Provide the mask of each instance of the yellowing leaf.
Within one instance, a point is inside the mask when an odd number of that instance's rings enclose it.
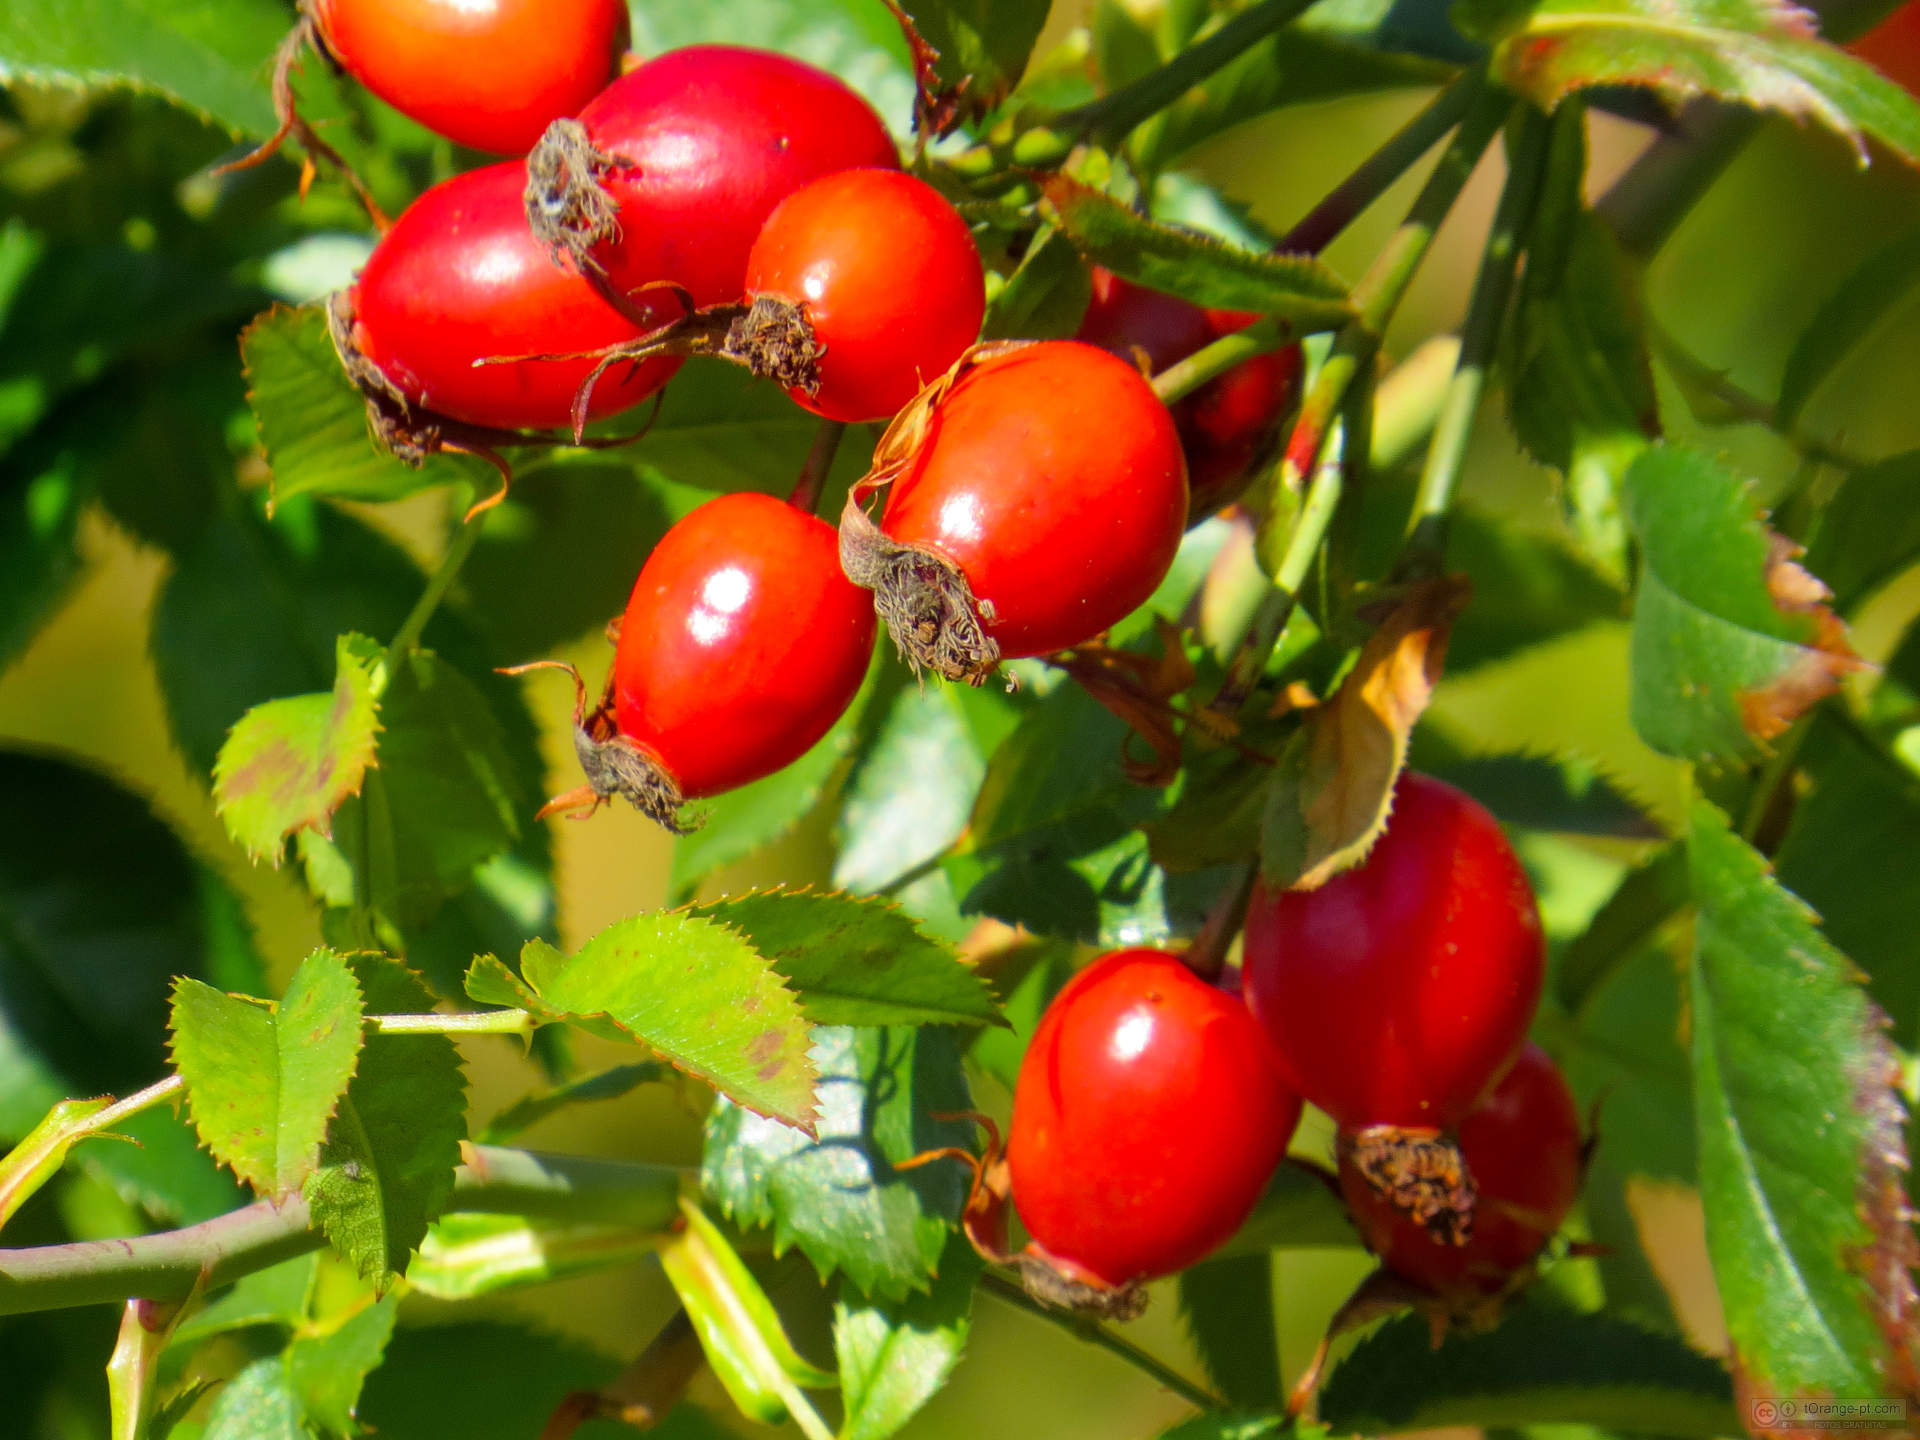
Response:
[[[1395,781],[1404,764],[1410,733],[1429,701],[1440,676],[1451,626],[1468,600],[1471,588],[1463,576],[1425,580],[1399,593],[1333,698],[1312,712],[1282,756],[1269,790],[1262,828],[1262,872],[1267,884],[1311,891],[1362,860],[1386,824]]]

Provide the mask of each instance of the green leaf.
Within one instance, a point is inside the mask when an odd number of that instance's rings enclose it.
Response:
[[[1643,453],[1627,474],[1627,510],[1643,558],[1632,623],[1630,713],[1635,729],[1652,747],[1683,758],[1750,757],[1820,698],[1838,687],[1840,676],[1858,664],[1830,612],[1809,591],[1809,578],[1787,559],[1759,516],[1751,485],[1703,454],[1663,445]]]
[[[542,1092],[525,1096],[504,1109],[492,1119],[477,1138],[482,1143],[496,1144],[505,1142],[548,1115],[578,1103],[622,1098],[640,1086],[664,1079],[668,1073],[665,1065],[649,1061],[618,1066],[588,1075]]]
[[[834,1339],[845,1411],[844,1440],[883,1440],[899,1431],[945,1383],[967,1345],[974,1288],[982,1266],[963,1237],[952,1238],[930,1291],[900,1300],[875,1300],[844,1285],[834,1308]]]
[[[134,1144],[105,1143],[82,1146],[71,1162],[148,1215],[167,1224],[187,1225],[215,1218],[246,1203],[246,1192],[200,1147],[192,1124],[171,1107],[160,1107],[131,1117],[114,1125],[114,1134],[127,1136]]]
[[[303,1189],[316,1225],[359,1275],[384,1291],[400,1273],[451,1193],[460,1142],[465,1137],[465,1086],[459,1054],[450,1038],[437,1035],[368,1036],[359,1066],[328,1132],[318,1167]],[[349,957],[371,1013],[415,1013],[432,1008],[432,995],[414,975],[383,955],[362,954]]]
[[[1407,1316],[1390,1322],[1363,1340],[1335,1370],[1320,1393],[1320,1416],[1332,1430],[1376,1433],[1457,1425],[1507,1428],[1538,1424],[1576,1423],[1676,1437],[1719,1437],[1741,1431],[1726,1373],[1718,1361],[1691,1350],[1677,1337],[1656,1334],[1603,1314],[1583,1314],[1536,1301],[1514,1309],[1492,1333],[1452,1336],[1435,1349],[1425,1317]]]
[[[833,883],[858,891],[888,891],[900,877],[937,858],[964,831],[987,769],[987,757],[1019,721],[1021,703],[996,687],[923,686],[899,684],[876,721],[876,731],[848,781],[839,819]]]
[[[1046,7],[1023,0],[901,0],[901,8],[911,17],[923,39],[939,54],[934,70],[941,89],[958,92],[967,112],[982,116],[999,104],[1019,82],[1047,18]]]
[[[277,305],[255,319],[240,335],[249,401],[272,475],[272,493],[276,503],[305,493],[374,501],[394,500],[454,480],[484,483],[464,461],[437,455],[418,468],[410,467],[376,445],[369,431],[365,400],[346,375],[331,340],[321,304],[296,307]]]
[[[525,1440],[538,1434],[550,1415],[570,1393],[599,1389],[621,1369],[619,1363],[576,1339],[501,1320],[471,1320],[397,1330],[388,1346],[385,1363],[368,1377],[359,1409],[361,1424],[385,1440]]]
[[[633,1263],[656,1251],[662,1237],[658,1231],[627,1226],[485,1213],[455,1213],[435,1220],[408,1271],[409,1290],[443,1300],[467,1300],[509,1289],[538,1285]]]
[[[83,568],[75,543],[76,528],[88,494],[69,456],[61,456],[45,469],[11,462],[0,479],[0,673],[16,660],[64,601]]]
[[[236,135],[266,136],[276,129],[273,111],[264,81],[275,46],[290,24],[286,13],[268,0],[228,0],[192,7],[152,6],[133,0],[14,0],[0,19],[0,81],[91,87],[124,87],[161,94]]]
[[[1184,929],[1188,921],[1197,919],[1219,888],[1218,871],[1168,877],[1151,858],[1142,825],[1166,804],[1162,792],[1132,783],[1121,764],[1128,728],[1071,682],[1049,692],[996,749],[963,839],[943,866],[965,911],[1026,925],[1035,932],[1105,944],[1144,944]]]
[[[214,766],[215,804],[230,834],[256,859],[277,858],[286,836],[309,827],[328,834],[332,812],[358,791],[374,755],[379,726],[373,672],[381,657],[379,646],[359,635],[346,635],[338,641],[336,681],[331,692],[298,696],[257,705],[236,723]]]
[[[621,458],[654,468],[675,484],[715,491],[766,489],[771,478],[797,475],[820,424],[817,418],[794,406],[776,384],[750,376],[742,366],[714,364],[685,367],[666,388],[657,414],[638,441],[616,452]],[[833,476],[857,477],[864,468],[866,446],[858,435],[850,435],[835,460]]]
[[[1748,1392],[1760,1396],[1873,1396],[1920,1361],[1912,1325],[1911,1224],[1906,1214],[1904,1118],[1894,1087],[1899,1068],[1883,1033],[1884,1019],[1866,997],[1846,959],[1823,937],[1806,905],[1771,879],[1764,859],[1731,831],[1721,812],[1702,800],[1694,805],[1688,855],[1699,914],[1690,994],[1700,1173],[1709,1255]]]
[[[1920,493],[1920,451],[1911,451],[1850,474],[1835,496],[1819,514],[1804,564],[1833,590],[1835,609],[1847,614],[1905,570],[1920,553],[1920,507],[1913,502]]]
[[[297,1336],[283,1355],[289,1383],[307,1423],[324,1435],[348,1438],[359,1433],[355,1413],[366,1377],[379,1365],[394,1328],[399,1296],[392,1295],[358,1309],[336,1327],[319,1334]]]
[[[1860,262],[1827,296],[1788,356],[1772,424],[1783,433],[1792,433],[1807,405],[1846,358],[1891,316],[1914,289],[1916,273],[1920,273],[1920,228],[1907,231]]]
[[[240,1373],[219,1389],[208,1417],[202,1440],[312,1440],[312,1434],[303,1423],[299,1401],[293,1390],[282,1356],[272,1354],[250,1362]]]
[[[1091,298],[1090,269],[1072,244],[1056,227],[1043,227],[1003,286],[991,298],[982,330],[982,339],[1071,339],[1078,331]]]
[[[534,809],[533,797],[522,786],[502,728],[491,712],[488,697],[462,674],[430,651],[416,650],[390,664],[390,682],[380,701],[380,725],[375,762],[360,797],[343,805],[334,820],[342,857],[365,857],[366,900],[407,934],[427,923],[445,898],[467,889],[478,866],[504,851],[521,833],[520,816]],[[303,855],[313,847],[302,837]]]
[[[1690,886],[1683,847],[1664,846],[1622,880],[1612,896],[1595,912],[1585,931],[1561,949],[1554,967],[1554,989],[1563,1008],[1577,1015],[1596,991],[1689,900]]]
[[[1775,857],[1781,882],[1820,913],[1827,938],[1867,972],[1870,992],[1895,1023],[1895,1039],[1908,1049],[1920,1049],[1920,932],[1907,922],[1902,886],[1885,883],[1888,857],[1920,853],[1920,779],[1851,723],[1830,712],[1821,712],[1796,755],[1804,784]]]
[[[1456,20],[1466,31],[1498,39],[1492,62],[1495,76],[1546,110],[1583,89],[1620,85],[1649,88],[1672,106],[1705,94],[1824,126],[1851,142],[1864,165],[1868,158],[1864,137],[1870,135],[1910,162],[1920,158],[1920,110],[1906,92],[1865,63],[1820,40],[1813,15],[1784,0],[1480,0],[1468,0]]]
[[[1262,1252],[1205,1261],[1180,1273],[1178,1284],[1180,1310],[1190,1337],[1209,1381],[1230,1404],[1247,1410],[1276,1409],[1281,1403],[1281,1383],[1270,1257]]]
[[[910,917],[886,901],[841,895],[771,890],[691,906],[688,912],[718,921],[741,933],[794,989],[808,1018],[818,1025],[1001,1024],[997,1004],[988,985],[948,947],[925,936]]]
[[[1352,317],[1345,286],[1332,271],[1315,259],[1244,251],[1206,234],[1155,224],[1099,192],[1061,176],[1047,182],[1047,213],[1088,260],[1136,283],[1206,306],[1276,315],[1292,323],[1300,334],[1335,329]]]
[[[627,466],[610,453],[530,461],[516,468],[516,482],[506,498],[489,514],[486,529],[460,575],[463,590],[487,601],[481,619],[498,655],[519,659],[539,658],[574,638],[597,631],[624,608],[643,559],[674,523],[713,496],[709,491],[673,483],[651,468]]]
[[[70,1096],[128,1092],[150,1082],[166,1065],[165,1035],[171,977],[192,974],[225,986],[259,986],[258,964],[238,901],[223,881],[195,860],[181,840],[135,794],[81,766],[48,756],[0,749],[0,996],[0,1138],[19,1140],[59,1101]],[[213,1166],[204,1157],[144,1168],[139,1183],[180,1211],[207,1197]],[[130,1165],[140,1157],[130,1146],[83,1146],[83,1164]],[[112,866],[102,865],[102,837],[111,837]]]
[[[189,1108],[204,1145],[261,1196],[284,1197],[297,1190],[311,1173],[330,1119],[353,1077],[362,1042],[362,994],[346,962],[331,950],[319,949],[302,961],[276,1010],[225,994],[189,977],[176,983],[172,1012],[172,1046],[175,1065],[186,1084]]]
[[[550,1013],[572,1017],[604,1017],[671,1063],[759,1113],[811,1130],[815,1111],[814,1066],[808,1055],[809,1035],[797,1001],[768,962],[737,931],[693,914],[654,914],[621,921],[594,936],[571,958],[536,940],[521,955],[526,984]]]
[[[702,1186],[738,1225],[772,1225],[776,1255],[797,1244],[825,1277],[839,1271],[866,1293],[889,1299],[926,1289],[966,1192],[966,1171],[950,1160],[899,1173],[893,1166],[928,1149],[970,1144],[971,1128],[965,1121],[935,1121],[932,1114],[967,1110],[970,1100],[952,1035],[944,1029],[822,1027],[814,1032],[820,1106],[817,1138],[722,1102],[708,1116]]]

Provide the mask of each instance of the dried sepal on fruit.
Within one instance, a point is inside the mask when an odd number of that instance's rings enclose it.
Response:
[[[1148,599],[1170,566],[1186,524],[1186,471],[1172,420],[1145,380],[1126,361],[1079,341],[993,342],[975,347],[901,410],[876,451],[872,469],[853,490],[842,524],[842,560],[849,577],[874,591],[874,604],[910,665],[978,685],[1001,659],[1048,654],[1088,642]],[[884,488],[887,498],[877,521],[865,513],[865,501]]]

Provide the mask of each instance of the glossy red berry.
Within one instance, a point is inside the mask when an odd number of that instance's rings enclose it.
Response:
[[[1194,516],[1207,514],[1236,497],[1251,469],[1276,438],[1277,427],[1299,400],[1303,360],[1296,345],[1256,357],[1211,381],[1170,407],[1186,454]],[[1141,352],[1155,374],[1255,320],[1253,313],[1200,308],[1183,299],[1130,283],[1097,266],[1092,271],[1092,298],[1077,338],[1129,357]]]
[[[1554,1063],[1539,1047],[1528,1044],[1496,1087],[1459,1125],[1459,1144],[1479,1188],[1472,1233],[1464,1245],[1444,1245],[1373,1189],[1348,1159],[1341,1162],[1339,1179],[1343,1196],[1367,1246],[1398,1276],[1442,1297],[1466,1299],[1496,1293],[1540,1252],[1571,1210],[1580,1190],[1584,1166],[1581,1118],[1572,1093]]]
[[[623,617],[613,673],[614,712],[619,732],[671,777],[683,799],[716,794],[771,773],[805,753],[843,713],[862,683],[871,655],[875,624],[869,597],[841,575],[835,530],[815,517],[768,495],[736,492],[709,501],[678,522],[656,546],[639,575]]]
[[[650,59],[616,81],[578,113],[590,143],[614,162],[599,178],[621,215],[618,236],[593,247],[615,284],[628,292],[658,280],[685,286],[699,306],[740,300],[748,255],[767,217],[784,198],[816,178],[852,167],[898,167],[896,148],[880,119],[861,97],[833,75],[782,54],[707,44],[671,51]],[[625,216],[647,217],[639,235]]]
[[[927,435],[888,492],[880,527],[891,540],[926,548],[955,565],[965,576],[1003,658],[1044,654],[1087,641],[1145,602],[1167,573],[1186,525],[1187,489],[1179,441],[1169,414],[1134,366],[1103,350],[1073,341],[1053,341],[1003,351],[966,370],[931,410]]]
[[[525,164],[513,160],[455,176],[422,194],[379,242],[349,293],[352,346],[411,403],[477,425],[505,428],[548,428],[568,425],[576,390],[594,366],[592,360],[524,361],[500,365],[475,365],[485,357],[582,352],[631,339],[641,332],[604,302],[570,264],[557,264],[529,232],[522,206]],[[658,389],[679,367],[675,357],[609,368],[594,390],[590,414],[601,417],[629,407]],[[671,297],[648,299],[660,324],[682,313]]]
[[[1349,1130],[1378,1125],[1446,1130],[1461,1121],[1509,1065],[1523,1043],[1540,997],[1545,951],[1535,899],[1524,869],[1494,818],[1472,798],[1433,778],[1407,771],[1398,782],[1391,821],[1363,864],[1308,892],[1255,890],[1246,922],[1243,973],[1248,1003],[1274,1040],[1284,1072],[1301,1094]]]
[[[629,35],[626,0],[313,0],[310,11],[326,48],[360,82],[397,109],[456,142],[500,155],[525,155],[553,120],[574,114],[614,78]]]
[[[1105,955],[1070,981],[1043,1015],[1018,1074],[1007,1153],[1013,1202],[1026,1228],[1054,1266],[1071,1278],[1110,1288],[1169,1273],[1197,1262],[1232,1235],[1248,1215],[1290,1142],[1301,1105],[1281,1084],[1268,1043],[1243,1005],[1196,977],[1179,958],[1150,949]]]
[[[929,381],[946,372],[977,337],[985,307],[984,276],[977,249],[963,219],[930,185],[898,170],[846,170],[814,181],[781,202],[760,232],[747,263],[746,288],[749,298],[770,297],[801,307],[820,353],[817,389],[788,391],[799,404],[827,418],[855,423],[893,415]]]

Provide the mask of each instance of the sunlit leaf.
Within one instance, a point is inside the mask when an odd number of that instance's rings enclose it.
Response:
[[[295,973],[277,1009],[227,995],[188,977],[175,986],[172,1015],[173,1059],[187,1087],[188,1105],[204,1145],[261,1195],[283,1197],[298,1189],[313,1171],[322,1139],[355,1070],[362,1046],[363,995],[353,973],[341,957],[324,948],[309,955]]]
[[[928,1292],[893,1301],[870,1299],[845,1286],[834,1308],[834,1338],[846,1415],[845,1440],[883,1440],[900,1430],[943,1385],[965,1349],[969,1335],[972,1298],[981,1265],[964,1240],[957,1236],[950,1241],[940,1270]]]

